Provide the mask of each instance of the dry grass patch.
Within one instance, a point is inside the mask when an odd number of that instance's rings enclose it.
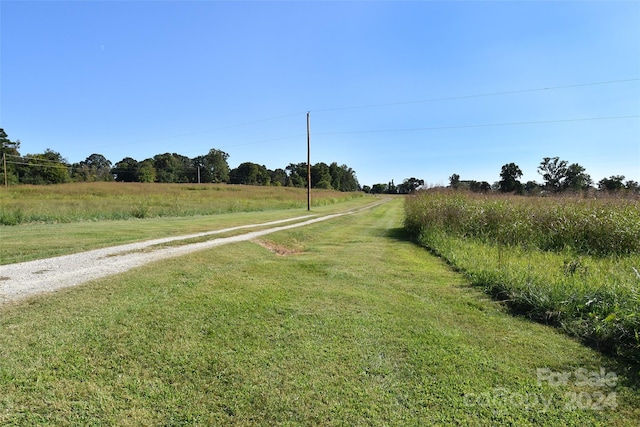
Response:
[[[298,245],[294,247],[288,247],[284,245],[279,244],[272,241],[257,239],[256,238],[253,242],[275,254],[282,256],[289,256],[299,254],[301,254],[305,252],[303,247]]]

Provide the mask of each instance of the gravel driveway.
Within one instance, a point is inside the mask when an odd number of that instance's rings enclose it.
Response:
[[[153,240],[93,250],[80,253],[0,266],[0,304],[44,292],[49,292],[62,288],[78,285],[88,281],[123,272],[147,263],[181,255],[230,243],[252,240],[263,235],[307,225],[354,213],[353,211],[319,217],[309,215],[264,223],[247,225],[208,232]],[[202,242],[172,246],[152,246],[175,241],[190,239],[244,229],[259,227],[270,227],[230,237],[213,239]],[[292,224],[276,226],[275,225],[295,221],[303,221]]]

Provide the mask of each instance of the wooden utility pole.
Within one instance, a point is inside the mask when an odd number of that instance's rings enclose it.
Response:
[[[7,170],[6,157],[6,153],[3,153],[3,168],[4,182],[4,186],[7,187],[8,187]]]
[[[307,204],[308,206],[307,210],[310,211],[311,203],[311,197],[310,193],[311,187],[311,175],[310,152],[310,112],[307,112]]]

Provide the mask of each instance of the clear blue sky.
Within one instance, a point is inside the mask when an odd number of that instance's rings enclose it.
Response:
[[[249,160],[272,169],[306,161],[306,111],[311,111],[311,162],[335,162],[353,167],[362,186],[417,177],[432,185],[445,184],[454,172],[464,178],[497,182],[502,164],[514,162],[525,172],[522,181],[543,181],[536,169],[543,157],[555,157],[583,165],[594,181],[616,174],[640,182],[640,1],[516,2],[403,2],[357,1],[353,2],[81,1],[1,1],[0,6],[1,41],[0,124],[12,140],[21,139],[21,154],[40,153],[50,147],[73,164],[97,152],[115,163],[128,156],[140,160],[170,151],[194,158],[216,148],[228,152],[231,168]]]

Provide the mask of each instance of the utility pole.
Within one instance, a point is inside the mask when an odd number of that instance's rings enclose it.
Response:
[[[3,152],[3,169],[4,181],[4,185],[6,188],[8,187],[7,172],[6,155],[7,154]]]
[[[307,112],[307,210],[310,211],[311,203],[311,197],[310,193],[311,189],[311,175],[310,152],[310,112]]]

